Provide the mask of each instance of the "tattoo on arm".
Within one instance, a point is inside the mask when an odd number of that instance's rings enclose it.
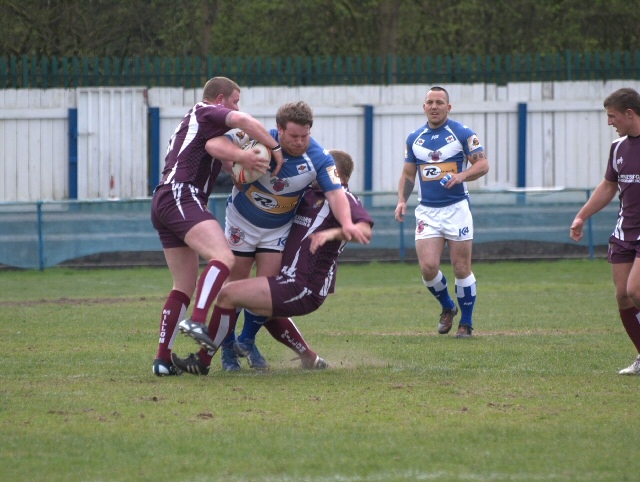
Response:
[[[401,190],[403,198],[407,202],[414,188],[415,182],[408,179],[409,178],[403,177],[403,182]]]
[[[484,152],[479,152],[481,153],[476,153],[471,155],[470,157],[470,161],[473,163],[481,159],[486,159],[486,156]]]

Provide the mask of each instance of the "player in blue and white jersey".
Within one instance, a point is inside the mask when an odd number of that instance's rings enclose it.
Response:
[[[363,241],[362,232],[352,223],[349,202],[340,182],[332,156],[310,136],[313,119],[312,110],[304,101],[282,104],[276,115],[277,129],[270,130],[271,134],[281,147],[285,162],[275,176],[269,171],[252,183],[234,187],[226,211],[225,233],[230,248],[235,256],[235,262],[228,281],[249,279],[254,262],[256,266],[256,276],[275,276],[280,270],[282,254],[296,209],[305,190],[315,180],[328,200],[332,212],[341,225],[349,240]],[[267,364],[255,344],[256,335],[267,319],[245,310],[243,330],[236,341],[233,332],[222,345],[222,364],[224,369],[230,371],[240,369],[237,353],[246,356],[250,366],[259,369],[267,369]],[[180,330],[190,335],[194,332],[189,326],[190,321],[186,320]],[[209,141],[217,144],[230,141],[222,137]],[[219,333],[208,333],[213,340]]]
[[[440,260],[446,243],[449,247],[451,263],[455,277],[456,297],[462,313],[456,337],[467,338],[472,335],[473,325],[472,318],[476,295],[476,280],[471,268],[473,225],[466,182],[476,180],[488,172],[489,164],[483,148],[477,136],[470,128],[448,118],[451,108],[447,91],[441,87],[432,87],[427,93],[423,108],[428,122],[411,133],[406,140],[404,165],[398,188],[398,202],[394,217],[400,222],[404,221],[409,197],[415,186],[416,173],[418,177],[418,205],[415,210],[416,222],[415,238],[416,250],[424,284],[440,303],[442,308],[438,328],[440,334],[449,333],[458,308],[448,292],[447,280],[440,270]]]

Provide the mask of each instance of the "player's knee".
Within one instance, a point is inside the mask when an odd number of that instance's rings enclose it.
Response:
[[[633,289],[629,289],[628,288],[627,293],[625,298],[631,299],[630,300],[636,307],[640,307],[640,288],[634,288]]]
[[[235,257],[231,251],[227,250],[228,251],[224,251],[217,253],[213,256],[211,260],[216,260],[220,262],[226,266],[230,271],[234,269],[235,263]]]

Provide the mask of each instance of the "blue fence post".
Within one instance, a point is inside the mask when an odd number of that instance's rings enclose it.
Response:
[[[157,107],[151,107],[148,109],[149,115],[150,157],[150,171],[151,175],[149,181],[148,192],[150,196],[154,188],[160,183],[160,109]]]
[[[44,245],[42,225],[42,208],[43,202],[39,200],[36,205],[37,211],[37,221],[38,243],[39,271],[43,271],[45,266],[44,257]]]
[[[374,109],[373,105],[364,105],[364,176],[364,192],[373,192],[373,117]],[[372,200],[370,196],[365,196],[365,206],[369,208],[372,204]]]
[[[527,103],[518,103],[518,135],[517,158],[517,188],[526,188],[526,155],[527,133]],[[526,193],[519,193],[517,196],[517,201],[519,205],[524,204],[526,199]]]
[[[72,109],[68,109],[68,120],[69,130],[68,128],[69,146],[69,195],[69,199],[77,199],[77,181],[78,159],[78,112],[76,107]]]
[[[406,250],[404,234],[404,222],[400,222],[399,225],[399,236],[400,246],[399,245],[400,254],[399,252],[401,262],[404,262],[406,257]]]
[[[592,261],[595,257],[595,253],[593,233],[592,216],[587,221],[587,229],[589,249],[589,257]],[[586,191],[587,202],[590,197],[590,191],[588,188]]]
[[[526,187],[526,153],[527,131],[527,103],[518,103],[518,155],[517,160],[518,164],[517,175],[517,187],[522,188]]]

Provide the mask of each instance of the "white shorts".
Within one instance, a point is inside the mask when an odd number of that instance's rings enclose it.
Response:
[[[241,215],[237,210],[233,204],[228,204],[226,209],[225,228],[225,236],[231,250],[246,253],[254,253],[261,250],[275,251],[282,252],[284,248],[291,226],[291,222],[276,228],[261,228],[254,225]]]
[[[473,239],[473,221],[468,200],[464,200],[448,206],[437,208],[418,205],[415,210],[416,223],[415,240],[438,237],[454,241],[461,241]]]

